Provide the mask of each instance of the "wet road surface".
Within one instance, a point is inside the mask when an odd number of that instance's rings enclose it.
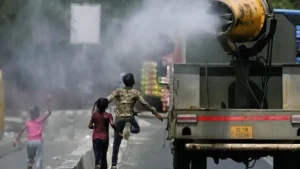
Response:
[[[132,135],[128,141],[123,141],[121,147],[119,157],[119,169],[172,169],[172,156],[170,150],[170,142],[165,141],[165,148],[162,148],[164,143],[164,134],[165,122],[161,122],[154,118],[142,117],[138,117],[138,121],[141,127],[141,132],[136,135]],[[63,156],[73,151],[78,147],[77,143],[69,141],[66,139],[60,139],[53,141],[45,141],[44,154],[44,169],[48,166],[55,167],[62,162]],[[13,169],[26,168],[26,150],[25,148],[20,151],[14,152],[0,159],[0,169]],[[239,164],[230,160],[221,160],[218,165],[214,164],[213,160],[209,158],[208,161],[208,169],[245,169],[244,164]],[[256,162],[256,165],[251,169],[272,169],[272,161],[269,159],[261,159]],[[111,160],[112,138],[110,138],[111,144],[108,154],[108,159],[109,165]],[[62,157],[60,158],[54,158],[56,157]]]
[[[58,165],[62,163],[63,158],[68,154],[75,150],[79,145],[80,139],[81,141],[83,137],[86,133],[86,131],[82,130],[78,131],[74,139],[71,140],[67,138],[67,134],[65,130],[60,137],[53,140],[45,139],[44,142],[44,165],[43,165],[45,169],[49,169],[57,167]],[[1,158],[0,159],[0,169],[19,169],[26,168],[27,166],[27,158],[26,145],[25,147],[17,151],[11,153]],[[26,144],[26,141],[22,143]],[[10,146],[13,146],[12,142]]]

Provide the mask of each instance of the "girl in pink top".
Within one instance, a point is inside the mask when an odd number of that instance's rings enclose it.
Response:
[[[24,128],[22,130],[18,135],[14,143],[14,147],[19,141],[21,136],[25,130],[26,129],[27,129],[28,137],[27,149],[28,161],[28,169],[32,169],[32,167],[35,161],[34,159],[36,156],[36,161],[37,161],[36,165],[37,169],[43,169],[43,135],[44,121],[50,116],[52,111],[51,105],[50,103],[52,98],[49,94],[46,98],[46,101],[48,109],[48,113],[45,117],[40,117],[40,113],[39,108],[35,106],[29,110],[30,118],[25,124]]]

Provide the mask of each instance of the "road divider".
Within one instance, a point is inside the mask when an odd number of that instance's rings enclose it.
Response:
[[[89,139],[86,138],[82,140],[82,144],[76,150],[69,154],[64,157],[64,161],[55,169],[89,169],[94,168],[94,157],[91,147],[92,149],[92,141]]]
[[[92,138],[87,135],[86,137],[82,138],[82,140],[80,146],[74,151],[63,158],[63,162],[56,168],[54,169],[92,169],[96,166],[94,166],[95,162],[95,159],[92,147]],[[127,141],[123,140],[120,148],[119,157],[119,163],[122,162],[122,154],[124,150],[127,146]],[[110,160],[112,153],[112,144],[113,138],[110,139],[110,144],[107,155],[108,165],[109,167],[111,164],[111,160]],[[113,132],[114,131],[110,130],[110,134],[109,134],[112,138]]]
[[[94,154],[92,148],[92,141],[90,137],[85,137],[87,138],[82,138],[82,143],[80,147],[68,155],[63,158],[63,162],[55,169],[89,169],[94,168]],[[63,110],[65,111],[57,111],[53,113],[52,121],[49,121],[48,126],[49,124],[49,134],[52,133],[57,132],[59,128],[69,128],[74,125],[78,127],[78,125],[82,127],[87,127],[88,121],[90,120],[91,112],[90,110],[83,110],[69,111]],[[142,126],[147,126],[152,125],[147,122],[138,118],[144,117],[155,118],[155,116],[150,112],[140,112],[137,118],[140,122]],[[112,143],[110,143],[108,154],[108,162],[110,165],[110,161],[109,157],[111,156]],[[115,115],[115,107],[113,106],[106,111]],[[122,142],[121,149],[126,149],[127,145],[127,141],[123,140]],[[119,157],[119,162],[122,161],[122,152],[120,152]],[[167,114],[162,114],[163,118],[167,118]],[[114,135],[113,134],[111,129],[110,136]],[[142,144],[142,140],[136,144]],[[75,131],[69,131],[72,133]],[[83,123],[79,125],[78,123]],[[52,130],[50,129],[52,126]],[[112,140],[114,139],[109,139]]]

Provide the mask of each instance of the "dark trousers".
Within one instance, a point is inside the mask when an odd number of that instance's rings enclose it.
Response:
[[[95,166],[99,165],[100,167],[101,165],[101,169],[107,169],[107,153],[109,144],[109,140],[107,139],[97,139],[93,140],[93,147],[95,158]]]
[[[122,133],[124,129],[125,125],[125,123],[130,122],[132,126],[131,130],[131,134],[132,133],[136,134],[140,132],[140,127],[136,120],[134,116],[130,118],[120,118],[116,117],[115,120],[115,124],[119,132],[120,131]],[[118,133],[114,133],[113,151],[112,154],[112,165],[117,165],[118,155],[120,144],[121,146],[122,137],[120,137]]]

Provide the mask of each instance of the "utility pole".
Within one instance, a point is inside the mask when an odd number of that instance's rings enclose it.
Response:
[[[79,45],[81,46],[82,54],[83,59],[87,59],[88,50],[88,46],[91,44],[95,45],[96,44],[100,44],[100,27],[101,9],[101,5],[99,4],[94,3],[90,4],[86,3],[86,4],[71,3],[71,18],[70,25],[71,23],[70,38],[70,43],[75,45]],[[75,136],[75,131],[74,122],[77,115],[78,110],[75,110],[71,111],[67,111],[66,113],[68,120],[68,135],[69,139],[73,139]],[[85,75],[88,76],[90,75]]]

